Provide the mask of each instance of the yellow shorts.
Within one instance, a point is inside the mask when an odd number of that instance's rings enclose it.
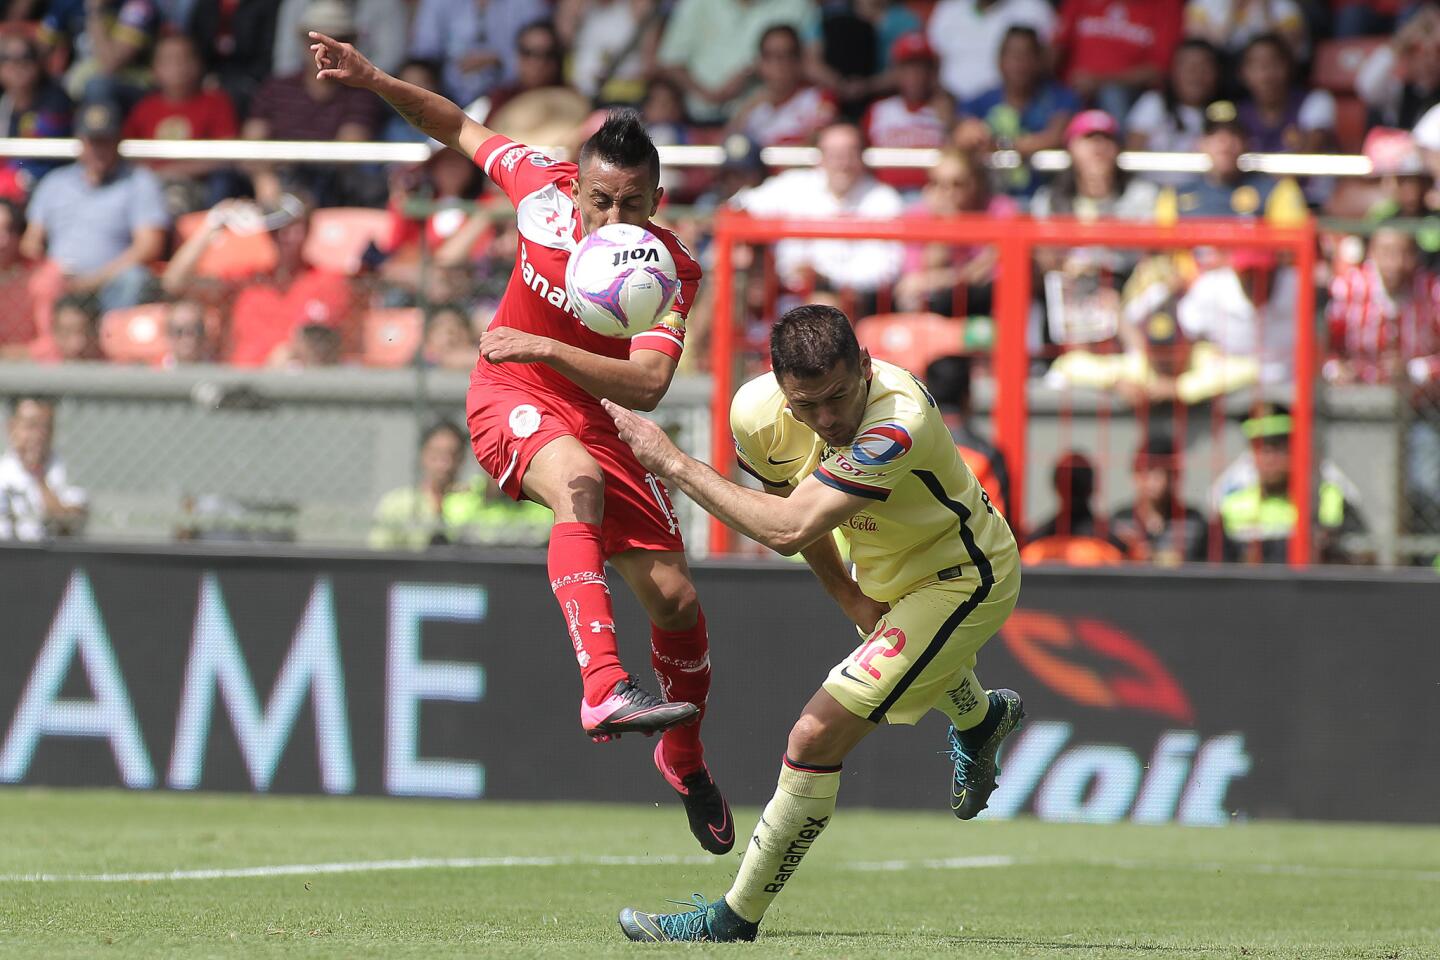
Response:
[[[876,722],[915,724],[953,684],[956,677],[974,669],[977,651],[1004,623],[1016,604],[1021,579],[1017,562],[1009,569],[996,572],[996,581],[987,590],[970,580],[934,581],[901,598],[848,658],[831,669],[822,687],[852,714]]]

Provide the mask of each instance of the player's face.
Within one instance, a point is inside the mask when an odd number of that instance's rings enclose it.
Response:
[[[581,171],[571,192],[580,213],[583,232],[587,235],[605,225],[620,224],[643,226],[656,212],[664,189],[653,183],[650,172],[646,167],[622,168],[597,160],[589,163]]]
[[[848,445],[859,431],[867,404],[871,364],[868,354],[862,348],[860,365],[857,369],[840,360],[826,373],[816,377],[801,377],[783,376],[778,381],[793,416],[833,448]]]

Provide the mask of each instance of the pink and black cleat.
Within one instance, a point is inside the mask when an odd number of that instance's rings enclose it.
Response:
[[[733,847],[735,840],[733,818],[728,804],[704,764],[697,770],[680,778],[664,761],[663,741],[656,746],[654,761],[658,770],[680,797],[685,808],[692,833],[705,851],[717,855],[727,854]]]
[[[624,733],[642,733],[648,736],[692,720],[699,712],[695,705],[687,702],[668,702],[660,699],[640,687],[634,676],[629,676],[617,683],[609,695],[598,704],[592,706],[582,698],[580,715],[583,729],[596,743],[603,743],[617,738]]]

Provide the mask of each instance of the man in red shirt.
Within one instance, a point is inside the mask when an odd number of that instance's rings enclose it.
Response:
[[[1168,71],[1170,60],[1181,36],[1182,4],[1177,0],[1064,0],[1060,7],[1060,23],[1054,41],[1060,78],[1090,106],[1097,107],[1116,117],[1124,117],[1139,91],[1160,86]]]
[[[729,809],[704,764],[699,725],[710,683],[708,637],[672,505],[661,481],[642,467],[599,403],[602,398],[636,409],[653,410],[671,383],[683,346],[686,314],[695,300],[701,268],[673,233],[650,222],[662,197],[658,154],[634,111],[615,112],[581,148],[577,163],[559,162],[476,123],[444,97],[398,80],[375,67],[351,45],[311,32],[319,78],[375,92],[424,133],[472,158],[516,206],[520,252],[505,295],[483,338],[467,401],[467,418],[476,459],[509,496],[542,502],[556,514],[547,550],[550,584],[567,623],[583,681],[581,728],[599,742],[626,732],[665,732],[655,752],[655,765],[684,801],[692,832],[706,850],[721,855],[733,847],[734,831]],[[579,323],[563,282],[566,263],[583,235],[614,222],[642,226],[664,241],[675,260],[681,285],[673,313],[627,342],[594,334]],[[620,571],[650,615],[652,664],[667,702],[642,689],[620,664],[610,593],[603,577],[606,558]]]
[[[937,57],[923,33],[917,32],[900,36],[891,47],[890,58],[898,92],[871,104],[862,118],[861,126],[869,144],[876,147],[939,148],[948,141],[955,119],[956,109],[953,100],[940,88]],[[927,182],[927,171],[921,168],[876,170],[876,178],[898,189],[917,191]]]

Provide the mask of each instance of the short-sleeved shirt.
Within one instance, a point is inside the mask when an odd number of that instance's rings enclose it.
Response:
[[[197,92],[193,97],[178,101],[167,100],[161,93],[153,93],[141,99],[126,119],[122,135],[128,139],[202,140],[213,139],[232,139],[237,135],[238,125],[234,108],[229,98],[222,90]]]
[[[1172,54],[1180,39],[1182,12],[1179,0],[1065,0],[1060,9],[1061,22],[1054,43],[1064,54],[1064,79],[1070,83],[1075,73],[1086,73],[1101,77],[1113,76],[1141,66],[1150,65],[1162,72],[1168,70]]]
[[[1080,111],[1081,102],[1075,93],[1059,83],[1049,82],[1040,87],[1022,108],[1018,109],[1006,102],[1003,88],[998,86],[987,91],[964,105],[964,112],[985,122],[994,137],[1012,140],[1018,137],[1044,131],[1058,114],[1068,116]],[[1029,164],[1024,164],[998,178],[1008,194],[1027,195],[1033,193],[1039,181],[1031,172]]]
[[[265,364],[278,346],[290,339],[297,329],[310,325],[330,327],[340,332],[343,351],[356,348],[355,297],[347,277],[330,271],[312,268],[301,274],[285,287],[278,286],[270,276],[227,277],[235,285],[236,291],[231,308],[229,362],[239,366],[259,366]]]
[[[372,132],[378,129],[382,106],[377,96],[369,91],[336,84],[334,98],[324,101],[312,99],[301,74],[268,78],[257,92],[250,105],[249,118],[267,121],[269,125],[269,140],[334,140],[341,127],[351,123],[359,124]]]
[[[740,466],[770,487],[795,487],[808,476],[871,503],[838,527],[848,542],[862,592],[879,601],[892,602],[930,581],[963,577],[980,581],[983,566],[1009,563],[1017,552],[1013,535],[962,458],[928,390],[908,370],[880,361],[873,361],[867,406],[856,438],[844,447],[831,447],[793,416],[772,372],[744,384],[731,404],[731,425]]]
[[[591,353],[621,359],[644,349],[659,352],[678,361],[684,346],[686,317],[694,304],[702,268],[681,241],[668,229],[648,221],[644,227],[664,244],[674,259],[680,286],[671,312],[652,328],[634,335],[629,341],[600,335],[583,326],[569,298],[565,281],[565,269],[582,236],[581,219],[571,193],[579,171],[574,163],[562,162],[498,134],[484,141],[473,158],[516,207],[519,249],[510,280],[490,326],[510,327],[563,342]],[[492,363],[480,357],[473,379],[497,381],[522,388],[535,389],[562,400],[599,408],[597,399],[547,364]]]
[[[0,458],[0,540],[39,541],[47,538],[50,532],[45,519],[44,499],[38,480],[27,471],[13,451],[6,451]],[[52,459],[45,471],[46,485],[63,505],[71,508],[84,506],[87,502],[87,492],[69,481],[65,467],[58,459]]]
[[[1146,137],[1145,149],[1160,152],[1188,152],[1194,150],[1204,131],[1204,115],[1200,108],[1184,104],[1176,104],[1173,110],[1167,106],[1164,94],[1152,90],[1144,93],[1138,98],[1126,117],[1124,126],[1127,132],[1140,134]]]
[[[1055,8],[1046,0],[999,0],[982,8],[975,0],[939,0],[927,21],[927,36],[940,61],[940,78],[943,88],[961,101],[972,99],[999,83],[998,54],[1006,32],[1013,26],[1028,26],[1035,29],[1043,44],[1049,44],[1056,20]]]
[[[42,83],[30,107],[22,110],[16,109],[9,96],[0,96],[0,128],[5,136],[16,138],[44,138],[69,136],[72,128],[73,104],[68,95],[56,84],[47,81]],[[11,160],[10,164],[15,168],[26,172],[32,177],[39,178],[57,166],[57,162],[35,158]]]
[[[1238,108],[1238,119],[1245,128],[1248,148],[1256,152],[1292,152],[1300,150],[1300,134],[1316,130],[1329,131],[1334,129],[1336,121],[1336,105],[1333,95],[1324,90],[1296,91],[1292,93],[1284,113],[1278,122],[1267,123],[1253,102],[1243,100]]]
[[[1246,173],[1234,182],[1216,182],[1203,175],[1193,175],[1176,187],[1177,210],[1181,217],[1200,217],[1261,216],[1275,183],[1274,178],[1261,174]]]
[[[70,274],[83,274],[96,270],[120,256],[132,243],[136,229],[168,227],[169,221],[162,188],[154,174],[143,168],[121,164],[107,181],[97,186],[90,183],[78,162],[54,171],[40,181],[29,204],[27,219],[45,229],[48,256]]]
[[[877,147],[926,148],[941,148],[948,139],[950,124],[930,100],[916,104],[908,103],[901,95],[897,94],[872,103],[863,116],[861,124],[868,143]],[[927,171],[923,169],[903,169],[877,169],[874,173],[877,180],[899,189],[907,190],[922,187],[927,180]]]

